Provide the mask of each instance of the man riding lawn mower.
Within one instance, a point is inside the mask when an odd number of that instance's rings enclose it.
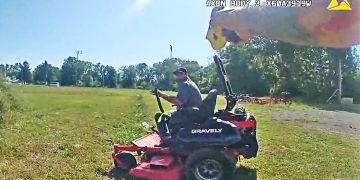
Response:
[[[230,83],[226,77],[226,72],[220,59],[214,55],[214,59],[219,75],[224,87],[227,103],[226,108],[218,111],[214,114],[217,96],[217,90],[210,91],[207,97],[202,101],[197,88],[187,77],[187,73],[186,69],[180,68],[175,72],[180,83],[178,97],[169,96],[157,90],[152,92],[156,97],[161,113],[156,115],[156,118],[159,131],[152,132],[138,139],[132,141],[131,145],[114,145],[114,152],[112,156],[114,160],[115,167],[121,170],[128,171],[130,175],[141,179],[164,180],[188,179],[209,180],[216,180],[231,179],[236,169],[237,158],[241,155],[245,158],[257,157],[258,145],[256,137],[256,121],[253,115],[240,113],[241,114],[231,112],[236,104],[236,96],[232,91]],[[170,116],[164,115],[164,111],[160,100],[160,96],[177,106],[178,110]],[[130,152],[136,152],[141,158],[138,164],[135,158]],[[191,100],[186,100],[187,97],[191,97]]]
[[[171,103],[177,107],[177,112],[172,113],[171,117],[167,116],[162,113],[155,114],[155,119],[161,139],[161,142],[159,146],[165,146],[170,143],[171,135],[175,137],[179,129],[188,125],[191,125],[194,121],[196,117],[191,117],[193,111],[198,111],[201,103],[201,94],[199,89],[195,83],[189,78],[186,68],[178,68],[174,73],[175,76],[178,83],[179,88],[177,96],[170,96],[156,89],[151,93],[155,95],[158,94],[162,98]]]

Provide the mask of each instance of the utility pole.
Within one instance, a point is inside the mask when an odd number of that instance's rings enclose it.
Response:
[[[82,54],[82,50],[75,50],[76,56],[76,60],[78,60],[78,55],[81,54]]]
[[[8,64],[5,64],[4,67],[4,78],[8,77],[7,76],[7,74]]]
[[[339,89],[338,96],[338,100],[341,105],[342,91],[342,67],[341,58],[339,58],[338,63],[339,63],[338,66],[339,66],[338,69],[338,91]]]
[[[48,83],[48,63],[45,59],[44,65],[45,63],[45,84],[47,87]]]
[[[174,46],[170,45],[170,59],[172,59],[172,55],[173,47]]]

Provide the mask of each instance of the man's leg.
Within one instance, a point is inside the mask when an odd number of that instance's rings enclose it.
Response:
[[[166,115],[161,114],[163,113],[156,113],[155,116],[155,120],[159,134],[161,138],[168,137],[170,136],[169,129],[168,130],[168,125],[169,117]]]
[[[186,117],[183,112],[182,112],[178,110],[172,113],[171,119],[169,123],[169,128],[173,139],[175,139],[177,134],[180,129],[186,126]]]

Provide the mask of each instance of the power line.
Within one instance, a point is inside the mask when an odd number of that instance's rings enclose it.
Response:
[[[171,44],[170,47],[170,59],[172,59],[173,46]]]
[[[82,54],[83,53],[82,50],[75,50],[76,56],[77,61],[78,59],[79,54]]]

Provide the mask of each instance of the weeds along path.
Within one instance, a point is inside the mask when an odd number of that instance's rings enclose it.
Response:
[[[23,101],[25,108],[23,117],[11,120],[14,121],[6,127],[0,127],[0,179],[14,179],[18,178],[29,179],[47,179],[54,178],[83,179],[106,178],[103,175],[108,168],[112,166],[111,158],[112,144],[106,140],[110,139],[117,143],[127,143],[140,135],[145,131],[141,126],[141,122],[149,120],[148,114],[143,95],[144,91],[130,90],[71,88],[59,88],[28,86],[14,87],[16,93]]]
[[[9,87],[2,82],[1,75],[0,78],[0,123],[3,124],[7,123],[6,120],[7,119],[12,117],[13,116],[17,115],[17,113],[21,111],[22,108],[21,107],[12,93]]]

